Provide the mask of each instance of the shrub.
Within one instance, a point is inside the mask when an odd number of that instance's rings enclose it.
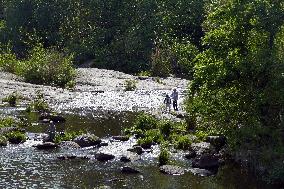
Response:
[[[49,49],[47,50],[42,47],[42,45],[39,45],[33,49],[28,59],[22,63],[21,69],[19,70],[19,74],[24,77],[26,81],[31,83],[40,84],[52,85],[62,87],[67,87],[74,80],[75,76],[75,71],[72,65],[72,56],[66,56],[59,52],[53,49]]]
[[[0,146],[6,146],[8,141],[6,137],[2,135],[0,137]]]
[[[8,102],[10,106],[15,107],[13,106],[17,106],[16,105],[19,100],[20,96],[15,92],[13,92],[13,93],[9,95],[2,100],[4,102]]]
[[[54,138],[55,143],[59,143],[63,141],[71,141],[77,137],[78,136],[84,133],[82,132],[84,131],[66,131],[63,133],[57,133],[55,136],[55,140]]]
[[[37,93],[36,97],[34,101],[30,103],[26,109],[27,112],[35,111],[40,112],[46,112],[50,111],[50,108],[48,104],[44,99],[43,94],[38,91],[35,93]]]
[[[11,143],[17,144],[25,142],[27,138],[25,134],[26,133],[24,133],[17,131],[12,131],[14,132],[10,132],[6,134],[5,133],[5,137],[7,137],[8,141]]]
[[[2,46],[4,45],[0,44],[0,68],[4,71],[8,72],[15,73],[17,69],[18,61],[15,54],[11,52],[11,47],[7,46]]]
[[[137,118],[134,123],[134,128],[137,129],[142,129],[140,130],[144,131],[157,128],[158,122],[158,120],[152,116],[150,115],[144,114],[140,114]]]
[[[152,137],[144,137],[146,138],[142,138],[138,139],[137,144],[138,142],[138,145],[142,146],[144,148],[150,148],[151,146],[154,142]]]
[[[173,122],[169,121],[165,121],[160,123],[159,128],[162,134],[166,137],[168,137],[172,131],[174,127],[174,126]]]
[[[6,118],[0,119],[0,128],[5,127],[11,127],[15,125],[15,121],[12,117],[8,117]]]
[[[162,148],[158,158],[159,162],[159,164],[160,166],[165,165],[169,163],[170,154],[167,149],[163,148]]]
[[[125,91],[132,91],[136,89],[136,85],[137,81],[133,80],[128,79],[130,80],[125,80]]]
[[[193,138],[189,135],[183,135],[185,136],[180,136],[176,138],[175,147],[177,149],[187,150],[191,148],[190,147],[193,141]]]
[[[163,140],[164,140],[162,135],[161,134],[160,130],[156,129],[152,129],[147,131],[146,130],[145,136],[151,139],[152,141],[152,142],[160,144]]]

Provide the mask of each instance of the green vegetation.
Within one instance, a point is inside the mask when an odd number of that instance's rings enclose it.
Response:
[[[134,91],[136,89],[136,85],[137,81],[135,80],[128,79],[130,80],[125,80],[125,91]]]
[[[5,136],[10,143],[17,144],[25,142],[27,138],[25,133],[18,131],[13,131],[11,132],[10,132],[6,134],[5,135]]]
[[[7,138],[5,136],[1,135],[0,138],[0,146],[6,146],[8,142]]]
[[[11,52],[11,50],[7,50],[8,53],[0,52],[0,68],[6,71],[22,76],[26,81],[31,83],[38,84],[50,85],[62,87],[71,88],[74,86],[75,71],[72,65],[72,56],[67,56],[59,52],[54,49],[46,49],[40,44],[32,49],[24,60],[17,60],[16,55]]]
[[[50,110],[50,108],[48,104],[44,99],[44,98],[43,94],[39,91],[37,91],[36,94],[36,98],[27,106],[26,111],[29,112],[35,111],[38,112],[49,112]]]
[[[5,118],[0,118],[0,128],[7,127],[11,127],[15,125],[16,123],[16,121],[11,117],[7,117]]]
[[[1,100],[4,102],[8,102],[8,103],[10,106],[15,107],[18,102],[20,98],[19,94],[18,94],[15,92],[13,92],[13,93],[9,95],[3,99]]]
[[[222,134],[227,137],[229,146],[233,153],[248,156],[250,167],[255,173],[260,165],[268,170],[264,179],[272,183],[283,183],[284,164],[279,165],[284,159],[283,129],[284,89],[284,5],[283,1],[269,0],[217,0],[213,1],[199,0],[147,0],[135,1],[95,0],[85,1],[81,0],[59,1],[25,0],[18,1],[2,0],[0,8],[4,15],[0,19],[0,69],[23,76],[29,82],[67,87],[74,85],[74,71],[72,67],[72,59],[77,64],[92,59],[95,67],[113,69],[131,73],[163,77],[172,75],[192,79],[186,101],[188,117],[187,124],[164,125],[152,117],[144,115],[139,117],[133,127],[125,132],[141,138],[140,143],[151,143],[169,140],[179,148],[185,148],[194,140],[204,140],[208,135]],[[125,90],[134,90],[136,85],[130,81]],[[192,133],[196,139],[189,137]]]
[[[167,149],[166,148],[162,148],[158,158],[159,162],[159,164],[160,166],[168,164],[169,162],[170,155]]]
[[[63,133],[57,133],[55,136],[55,143],[59,143],[63,141],[71,141],[77,137],[78,136],[83,134],[83,131],[66,131]]]

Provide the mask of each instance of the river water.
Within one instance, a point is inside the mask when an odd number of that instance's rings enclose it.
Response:
[[[159,153],[159,146],[154,146],[151,153],[143,153],[139,160],[126,164],[119,161],[119,157],[129,148],[135,143],[134,137],[125,142],[119,142],[111,139],[111,135],[121,135],[123,128],[130,127],[137,113],[125,112],[114,114],[109,112],[109,114],[95,114],[84,116],[85,117],[70,114],[66,115],[67,121],[63,124],[57,124],[57,131],[76,130],[81,130],[94,133],[108,143],[108,146],[99,148],[94,147],[71,150],[58,149],[49,151],[40,151],[31,146],[41,142],[34,140],[35,136],[46,131],[47,125],[37,123],[37,118],[36,114],[31,114],[27,116],[33,125],[27,128],[29,140],[21,145],[10,145],[0,148],[0,188],[71,188],[95,188],[101,186],[107,186],[114,188],[173,189],[185,188],[200,189],[269,189],[273,187],[259,182],[244,170],[234,165],[228,165],[221,167],[216,175],[208,177],[198,176],[188,172],[180,176],[172,176],[163,174],[159,172],[157,157]],[[91,157],[99,151],[111,151],[116,157],[114,160],[104,163],[98,161]],[[181,152],[172,153],[173,159],[182,166],[186,168],[191,166],[189,160],[184,159]],[[134,167],[141,172],[138,174],[125,174],[121,173],[121,167],[126,165]],[[19,110],[9,109],[0,109],[0,114],[5,115],[24,115]],[[78,158],[69,160],[59,160],[57,157],[63,155],[73,155],[90,157],[90,159],[82,159]]]

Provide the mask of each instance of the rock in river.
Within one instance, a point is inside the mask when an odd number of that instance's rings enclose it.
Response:
[[[80,148],[79,144],[75,143],[77,142],[69,141],[63,141],[59,143],[59,147],[60,147],[64,149],[76,149]]]
[[[95,158],[99,161],[107,161],[111,160],[115,158],[115,156],[111,154],[101,153],[99,153],[95,155]]]
[[[41,149],[45,150],[46,149],[53,149],[58,147],[58,145],[54,143],[50,142],[47,142],[33,146],[35,147],[36,147],[36,148],[41,150]]]
[[[76,142],[80,147],[87,147],[97,145],[101,143],[101,139],[98,137],[92,134],[85,134],[81,135],[77,137],[72,141]]]
[[[113,136],[112,138],[116,140],[123,141],[128,141],[129,139],[129,137],[127,136]]]
[[[132,146],[134,147],[126,150],[132,152],[133,152],[139,155],[140,155],[144,152],[142,147],[140,146]]]
[[[163,173],[173,175],[183,175],[185,170],[183,170],[185,169],[178,166],[170,165],[164,165],[160,167],[160,171]]]
[[[131,174],[140,173],[140,171],[135,169],[135,168],[130,167],[126,166],[121,168],[121,172],[124,173]]]
[[[207,154],[204,154],[200,156],[195,158],[192,162],[192,166],[195,167],[203,169],[207,169],[218,168],[219,166],[219,160],[216,156]]]

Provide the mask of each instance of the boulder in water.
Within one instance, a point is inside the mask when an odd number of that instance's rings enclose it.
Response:
[[[123,162],[132,162],[137,160],[141,158],[136,154],[129,152],[130,153],[126,153],[126,154],[121,156],[120,161]]]
[[[200,156],[195,158],[196,159],[193,159],[192,163],[192,167],[195,167],[203,169],[211,169],[218,168],[219,166],[219,160],[216,156],[207,154],[204,154]]]
[[[122,173],[131,174],[141,173],[140,172],[140,171],[136,169],[131,167],[125,166],[126,167],[122,167],[121,170]]]
[[[95,158],[99,161],[107,161],[111,160],[115,158],[115,156],[111,154],[101,153],[99,153],[95,155]]]
[[[210,171],[205,169],[195,168],[189,168],[191,169],[187,169],[187,170],[195,175],[202,176],[210,176],[214,174],[214,173]]]
[[[112,138],[115,140],[124,141],[128,141],[129,139],[129,137],[127,136],[113,136]]]
[[[101,139],[98,137],[92,134],[85,134],[81,135],[77,137],[72,141],[76,142],[80,147],[86,147],[98,145],[101,143]]]
[[[58,145],[52,142],[44,142],[44,143],[36,145],[33,146],[40,150],[43,150],[54,149],[58,147]]]
[[[80,145],[75,142],[71,141],[63,141],[59,143],[59,147],[66,149],[76,149],[80,148]]]
[[[160,171],[163,173],[171,175],[183,175],[185,171],[184,168],[178,167],[180,166],[168,165],[164,165],[160,167]]]
[[[221,135],[219,136],[209,136],[206,138],[206,142],[208,142],[214,146],[218,151],[226,144],[226,137]]]
[[[134,147],[126,150],[132,152],[133,152],[139,155],[140,155],[144,152],[142,147],[140,146],[132,146]]]
[[[201,142],[199,143],[195,143],[191,144],[191,148],[194,152],[195,150],[196,155],[199,156],[203,154],[214,154],[216,152],[214,146],[207,142]]]

